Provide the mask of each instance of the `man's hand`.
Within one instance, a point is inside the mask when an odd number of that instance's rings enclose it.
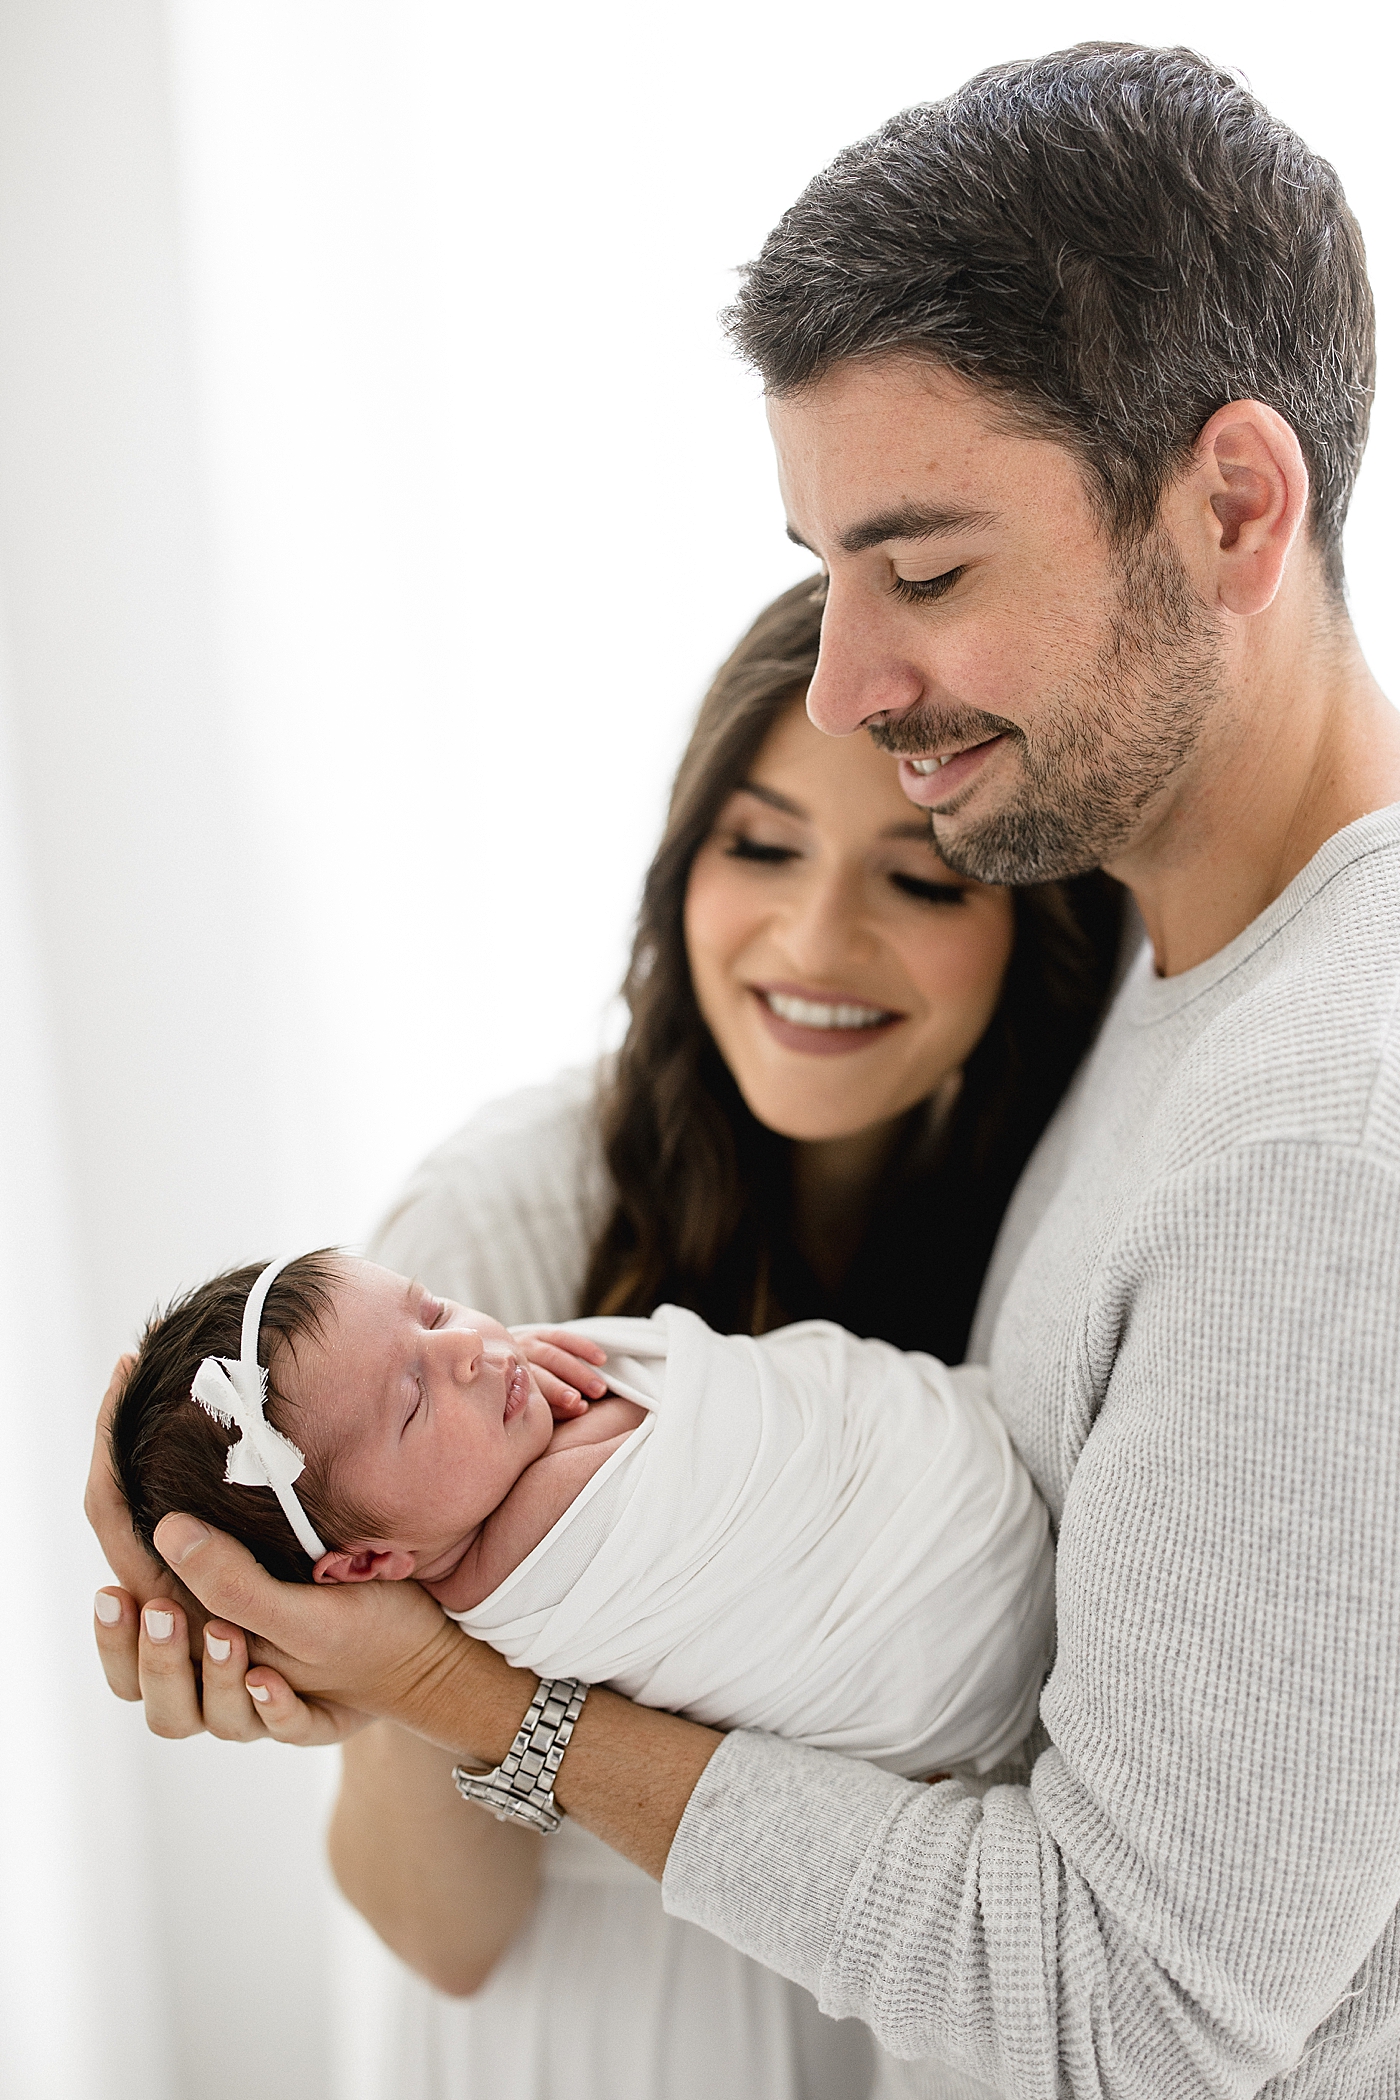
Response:
[[[609,1389],[595,1367],[606,1363],[606,1352],[598,1343],[562,1328],[540,1325],[525,1325],[509,1330],[522,1346],[522,1352],[533,1367],[539,1387],[556,1419],[565,1420],[585,1414],[589,1400],[600,1398]]]

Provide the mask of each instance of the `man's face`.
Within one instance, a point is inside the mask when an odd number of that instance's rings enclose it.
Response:
[[[813,722],[836,736],[863,728],[901,757],[900,782],[910,799],[931,811],[939,851],[954,869],[988,883],[1023,883],[1070,875],[1111,861],[1168,818],[1188,779],[1221,690],[1220,633],[1167,531],[1160,527],[1127,551],[1111,544],[1089,500],[1082,469],[1063,445],[1018,431],[994,396],[905,355],[842,366],[800,394],[768,404],[790,532],[820,558],[829,576],[820,658],[807,703]]]

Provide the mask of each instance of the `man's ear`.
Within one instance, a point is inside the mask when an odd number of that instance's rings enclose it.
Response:
[[[1297,435],[1290,424],[1274,410],[1255,400],[1233,402],[1216,411],[1201,431],[1195,450],[1196,473],[1188,478],[1213,561],[1218,602],[1227,610],[1243,617],[1262,612],[1273,602],[1284,576],[1290,552],[1306,520],[1309,494],[1308,470]]]
[[[375,1580],[394,1581],[408,1579],[413,1573],[417,1558],[413,1553],[396,1548],[369,1544],[356,1549],[328,1552],[317,1561],[313,1570],[313,1581],[319,1584],[355,1583]]]

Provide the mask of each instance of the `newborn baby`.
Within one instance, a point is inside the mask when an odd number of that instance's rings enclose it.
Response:
[[[985,1392],[985,1376],[810,1322],[758,1338],[717,1336],[690,1312],[666,1306],[650,1319],[585,1319],[569,1325],[583,1351],[600,1344],[606,1393],[589,1406],[546,1368],[564,1363],[554,1342],[435,1297],[421,1285],[362,1261],[304,1255],[272,1277],[259,1323],[253,1269],[214,1279],[151,1323],[113,1421],[113,1459],[138,1532],[148,1544],[163,1515],[180,1507],[243,1538],[275,1575],[319,1582],[417,1578],[463,1626],[539,1676],[571,1675],[716,1725],[758,1727],[870,1759],[911,1777],[958,1762],[986,1770],[1019,1742],[1033,1718],[1050,1647],[1052,1567],[1047,1518]],[[254,1360],[260,1324],[267,1390],[265,1422]]]

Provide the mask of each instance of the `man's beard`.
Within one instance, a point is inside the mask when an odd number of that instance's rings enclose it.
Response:
[[[1193,754],[1220,686],[1219,631],[1194,593],[1173,543],[1155,528],[1124,554],[1119,594],[1107,640],[1088,671],[1067,682],[1047,705],[1033,744],[1013,723],[977,709],[921,707],[870,731],[874,741],[889,752],[918,757],[949,741],[965,746],[1002,735],[1019,747],[1022,786],[1009,805],[945,838],[934,815],[934,836],[941,856],[955,871],[993,885],[1023,885],[1076,876],[1110,861],[1132,835],[1144,811]]]

